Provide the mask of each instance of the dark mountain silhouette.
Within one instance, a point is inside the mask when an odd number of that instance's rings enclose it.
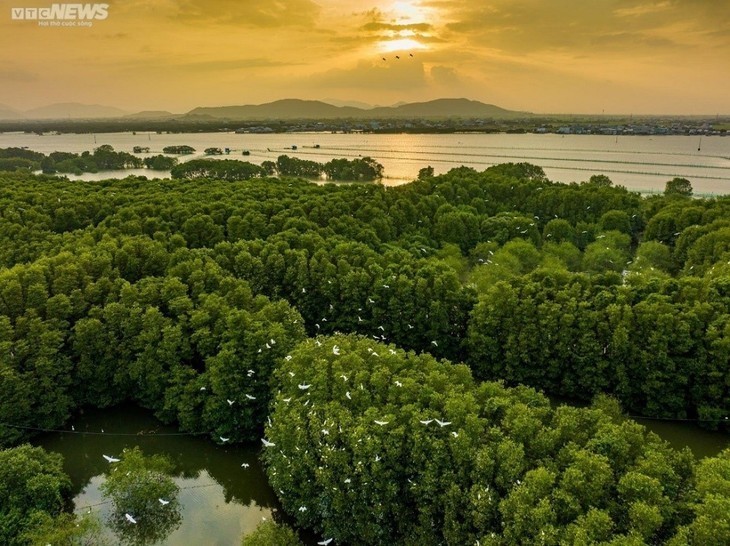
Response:
[[[508,117],[525,116],[524,112],[511,111],[493,105],[471,100],[458,98],[460,99],[439,99],[426,102],[402,104],[398,106],[364,109],[351,106],[336,106],[320,101],[286,99],[258,105],[229,106],[221,107],[202,107],[196,108],[185,114],[184,118],[228,119],[233,120],[299,119],[333,119],[342,118],[365,119],[414,118],[463,118]]]

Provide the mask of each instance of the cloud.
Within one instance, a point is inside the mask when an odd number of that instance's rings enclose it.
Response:
[[[322,89],[359,89],[401,91],[422,89],[427,86],[426,74],[422,63],[390,61],[377,64],[361,60],[354,68],[344,68],[332,69],[309,77],[304,83],[308,87],[314,87]]]
[[[310,26],[315,24],[320,10],[319,6],[311,0],[248,0],[244,2],[237,0],[181,0],[174,18],[183,20],[188,23],[230,25],[270,28],[275,27],[298,26]]]

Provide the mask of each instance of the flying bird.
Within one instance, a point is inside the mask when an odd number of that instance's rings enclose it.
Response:
[[[440,427],[443,427],[451,424],[451,422],[441,421],[437,419],[435,420]]]
[[[379,425],[382,426],[386,425],[390,422],[375,420],[374,422]]]
[[[225,438],[221,436],[219,436],[220,439],[222,443],[225,443],[229,441],[231,439],[229,438]]]
[[[311,384],[299,384],[298,387],[301,390],[306,390],[310,388],[311,386]]]
[[[426,420],[419,420],[420,423],[426,425],[431,424],[429,423],[433,422],[433,419],[430,419]]]
[[[253,396],[248,394],[245,394],[245,397],[250,400],[256,400],[256,397]]]
[[[120,460],[120,459],[105,455],[103,455],[103,457],[108,463],[112,463],[119,462]]]
[[[340,354],[340,350],[338,346],[336,345],[335,345],[332,350],[333,354],[337,356],[341,355]]]
[[[317,543],[318,545],[323,546],[327,546],[331,543],[333,539],[331,538],[324,540]]]
[[[170,501],[160,498],[158,498],[159,503],[164,506],[170,503]]]
[[[242,463],[241,466],[243,468],[249,468],[249,463]]]
[[[135,524],[137,523],[133,516],[132,517],[129,513],[125,513],[125,517],[128,522]]]
[[[275,446],[275,443],[268,441],[264,438],[261,439],[261,440],[265,448],[266,447],[271,447]]]
[[[226,400],[230,407],[231,406],[233,405],[235,401],[234,400],[226,399]]]

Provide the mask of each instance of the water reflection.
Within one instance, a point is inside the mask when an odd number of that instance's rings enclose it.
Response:
[[[64,470],[71,476],[76,512],[90,513],[106,524],[106,539],[113,544],[119,543],[115,530],[126,544],[152,544],[179,546],[192,544],[227,545],[240,543],[241,537],[253,531],[263,518],[278,516],[278,502],[257,459],[257,447],[219,447],[204,437],[179,434],[175,428],[162,425],[147,412],[131,405],[106,410],[89,412],[70,423],[75,431],[47,434],[38,438],[34,443],[64,456]],[[123,451],[138,446],[146,456],[164,455],[170,460],[172,480],[179,490],[177,497],[181,521],[176,526],[174,517],[154,523],[162,531],[165,526],[169,536],[154,533],[142,525],[144,518],[139,514],[131,514],[137,522],[136,526],[125,518],[125,509],[116,514],[114,504],[102,492],[111,465],[102,457],[106,454],[121,459]]]

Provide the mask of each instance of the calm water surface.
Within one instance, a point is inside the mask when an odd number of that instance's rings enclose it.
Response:
[[[180,489],[178,499],[181,506],[182,523],[163,541],[155,544],[174,546],[200,545],[227,546],[239,544],[242,537],[254,530],[264,517],[269,519],[278,514],[280,507],[257,458],[258,446],[242,447],[238,446],[226,447],[214,445],[207,437],[177,434],[176,428],[162,425],[148,412],[132,406],[126,406],[103,410],[95,410],[71,420],[76,432],[50,433],[37,438],[34,443],[64,456],[64,469],[72,479],[75,509],[79,514],[90,510],[105,521],[111,511],[111,506],[102,496],[100,488],[109,465],[102,455],[119,456],[125,448],[139,446],[145,455],[162,454],[171,459],[175,466],[174,480]],[[249,463],[249,468],[243,468],[241,463]]]
[[[698,136],[626,136],[530,134],[447,134],[429,135],[407,134],[342,134],[320,133],[238,134],[232,132],[165,134],[133,133],[42,135],[18,133],[0,134],[0,147],[23,146],[45,153],[60,151],[79,153],[108,143],[117,150],[131,152],[134,146],[148,146],[152,155],[160,153],[166,145],[191,145],[198,151],[182,160],[204,157],[203,150],[208,147],[231,148],[230,158],[243,159],[259,164],[265,160],[274,160],[282,154],[320,161],[341,157],[372,156],[385,166],[386,185],[395,185],[414,180],[420,168],[431,165],[437,175],[462,164],[481,170],[498,163],[527,161],[541,166],[551,180],[566,182],[586,181],[592,174],[606,174],[616,183],[635,191],[662,192],[667,181],[676,176],[689,178],[697,194],[730,194],[730,137],[702,137],[701,143]],[[169,177],[169,173],[140,170],[86,174],[78,178],[86,180],[121,177],[131,174],[141,174],[152,177]],[[243,150],[249,150],[250,156],[241,156]]]

